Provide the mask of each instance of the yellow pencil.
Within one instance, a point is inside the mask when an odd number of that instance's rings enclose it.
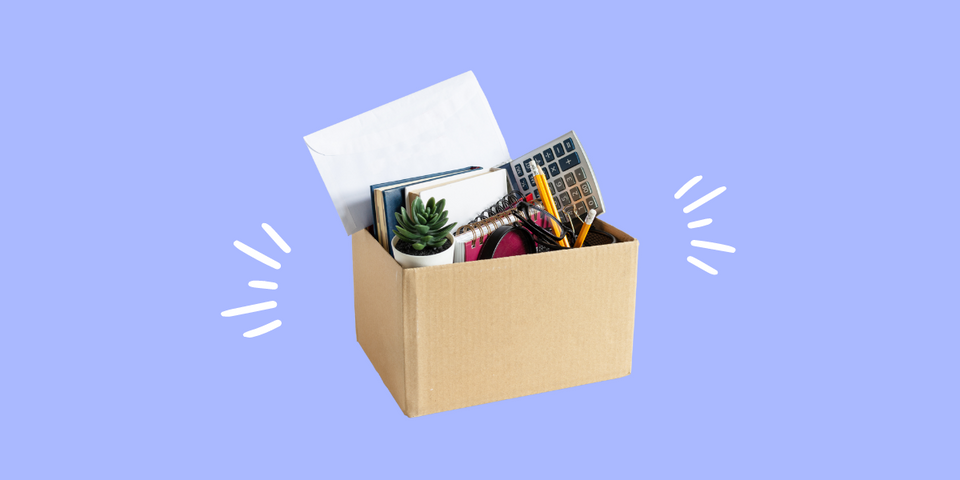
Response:
[[[549,188],[546,184],[546,180],[538,166],[534,164],[534,179],[540,194],[541,200],[546,211],[552,214],[553,211],[552,206],[552,196],[549,192]]]
[[[574,248],[580,248],[583,244],[589,230],[597,214],[595,209],[591,209],[588,214],[580,231],[575,243]]]
[[[533,165],[534,180],[538,190],[540,193],[540,198],[543,203],[544,208],[548,213],[552,213],[552,209],[548,204],[548,200],[553,198],[549,193],[549,189],[543,176],[541,171],[537,165]]]
[[[535,170],[535,179],[542,199],[548,213],[559,219],[559,216],[553,201],[553,197],[550,191],[545,177],[542,170],[538,165],[534,164],[533,166]],[[562,232],[558,224],[551,220],[551,225],[555,235],[560,236]],[[570,247],[564,236],[558,243],[563,247]]]

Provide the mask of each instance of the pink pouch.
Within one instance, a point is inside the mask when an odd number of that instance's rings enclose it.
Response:
[[[505,238],[497,248],[497,253],[496,258],[500,258],[525,254],[526,250],[521,240],[516,235],[512,235]],[[478,259],[482,246],[487,237],[486,236],[478,241],[469,241],[464,244],[464,262],[474,261]],[[549,228],[549,221],[546,216],[538,215],[539,218],[535,220],[537,224],[545,228]]]

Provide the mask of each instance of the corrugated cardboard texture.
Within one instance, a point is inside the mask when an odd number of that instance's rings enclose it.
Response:
[[[417,416],[625,376],[630,373],[635,309],[638,241],[599,220],[595,225],[618,236],[618,244],[450,265],[402,270],[365,230],[353,236],[358,340],[406,415]],[[369,255],[376,259],[356,258]]]
[[[352,235],[356,328],[357,340],[402,410],[406,411],[406,398],[404,388],[403,312],[402,293],[403,270],[366,229]]]

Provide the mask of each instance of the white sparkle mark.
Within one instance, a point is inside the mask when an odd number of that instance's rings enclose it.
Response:
[[[278,319],[271,322],[255,329],[249,330],[242,335],[247,338],[253,338],[258,336],[269,332],[281,326],[282,322]]]
[[[235,241],[234,246],[247,255],[275,269],[280,269],[281,267],[280,263],[239,241]]]
[[[675,193],[674,198],[679,199],[691,188],[699,182],[703,177],[701,176],[694,177],[685,184]]]
[[[722,244],[697,240],[692,240],[691,243],[692,246],[702,248],[720,251],[729,253],[733,253],[737,250],[734,247]]]
[[[278,302],[272,301],[265,302],[236,308],[225,311],[220,314],[224,317],[229,317],[271,309],[276,308]]]
[[[716,189],[692,203],[683,209],[683,213],[688,213],[696,209],[725,191],[726,187],[725,186]]]
[[[690,229],[697,228],[708,225],[712,223],[712,219],[710,218],[700,220],[691,222],[688,223],[688,228]]]
[[[700,260],[692,256],[688,256],[687,259],[688,262],[696,266],[706,272],[712,275],[717,275],[718,271],[706,264]]]
[[[286,253],[291,253],[291,248],[279,235],[269,224],[263,222],[262,227],[275,243]]]

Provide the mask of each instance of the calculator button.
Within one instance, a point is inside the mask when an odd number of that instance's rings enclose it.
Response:
[[[548,167],[549,173],[554,176],[559,176],[561,172],[560,169],[556,163],[552,163],[548,165]]]
[[[564,177],[565,183],[569,186],[575,185],[577,182],[573,174],[571,173],[567,173]]]
[[[563,141],[564,148],[565,147],[567,151],[568,152],[572,152],[575,148],[574,149],[574,144],[572,138],[569,138]]]
[[[552,182],[548,182],[549,189],[552,195],[556,195],[556,190]]]
[[[557,144],[553,146],[553,149],[557,157],[558,158],[559,158],[564,155],[564,150],[562,144]]]
[[[568,170],[573,167],[580,164],[578,153],[574,152],[574,153],[563,158],[559,160],[560,167],[564,171]]]
[[[518,177],[522,177],[524,174],[523,168],[522,168],[520,164],[515,164],[514,166],[516,170],[517,174]]]
[[[576,210],[578,215],[582,216],[587,214],[587,209],[584,203],[585,202],[578,202],[576,205]]]
[[[542,170],[542,171],[544,175],[545,179],[549,180],[551,177],[551,176],[549,172],[545,170]]]
[[[570,190],[570,193],[574,201],[580,200],[582,198],[580,190],[575,186]]]
[[[561,191],[565,189],[565,185],[562,178],[556,178],[554,181],[554,186],[555,184],[557,191]]]
[[[575,172],[577,180],[580,181],[585,181],[586,179],[585,173],[583,168],[578,168]]]
[[[539,155],[541,154],[537,154],[533,157],[535,161],[536,161],[538,165],[542,166],[544,165],[544,161],[543,156]]]
[[[540,200],[539,199],[541,198],[539,190],[536,190],[534,191],[536,199]]]
[[[592,197],[588,197],[586,202],[590,209],[600,210],[600,208],[597,202],[594,197],[590,196]]]
[[[558,211],[561,209],[561,205],[557,197],[553,197],[553,198],[557,212]]]
[[[532,174],[528,176],[528,179],[531,185],[535,186],[537,183],[533,175]]]
[[[566,192],[562,192],[559,197],[561,202],[564,206],[570,205],[572,203],[569,194]]]
[[[548,149],[543,151],[543,158],[544,156],[547,162],[551,162],[555,160],[555,157],[552,150]]]
[[[528,158],[528,159],[524,161],[524,166],[527,173],[531,173],[532,171],[531,165],[532,159]]]
[[[529,188],[527,181],[527,179],[522,177],[518,180],[520,181],[521,189],[524,190],[528,190]]]
[[[592,194],[592,191],[589,182],[585,182],[580,185],[580,187],[582,190],[584,195],[588,195]]]
[[[573,207],[567,207],[564,211],[565,214],[571,219],[576,217]]]

